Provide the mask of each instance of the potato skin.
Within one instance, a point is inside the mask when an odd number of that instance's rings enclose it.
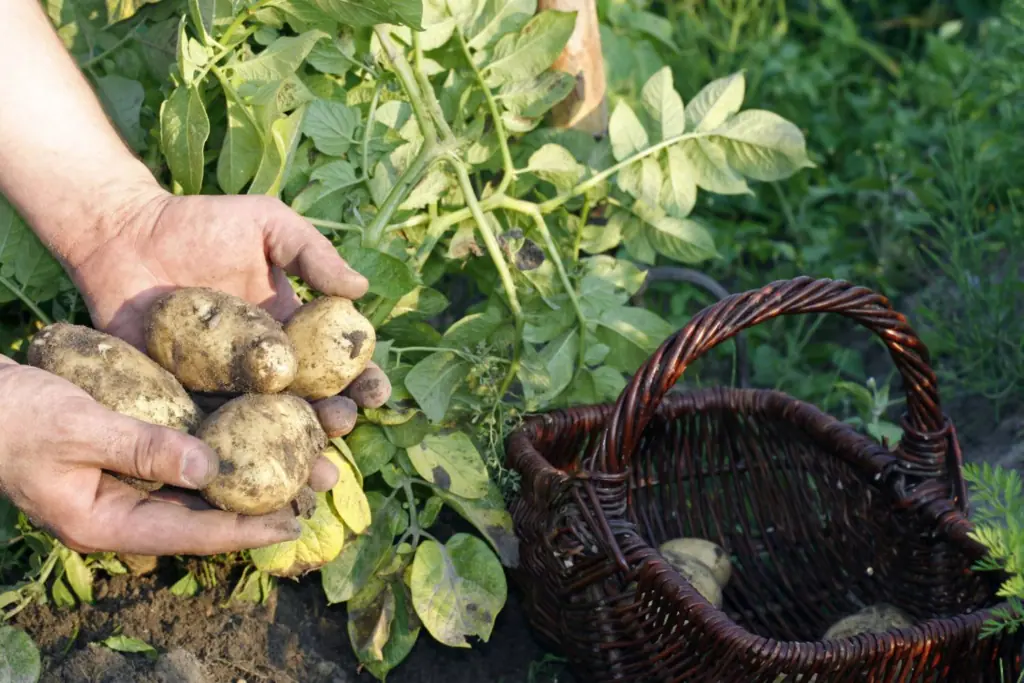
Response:
[[[216,451],[221,461],[219,474],[200,493],[207,502],[223,510],[248,515],[261,515],[277,511],[287,506],[307,483],[313,464],[327,446],[327,437],[319,423],[315,412],[308,402],[289,394],[243,395],[226,403],[202,423],[195,435]]]
[[[147,353],[176,377],[186,389],[196,392],[224,392],[269,394],[282,392],[294,379],[297,366],[295,352],[282,326],[265,311],[235,296],[206,287],[191,287],[176,290],[158,298],[147,313],[146,332]]]
[[[660,545],[659,551],[671,561],[670,554],[692,558],[707,566],[711,570],[720,586],[725,587],[731,578],[732,568],[729,557],[725,550],[713,542],[700,538],[676,538]]]
[[[298,361],[298,371],[287,391],[310,401],[314,401],[338,394],[362,373],[372,357],[376,342],[376,335],[372,324],[356,310],[351,301],[345,298],[324,296],[307,303],[295,312],[284,328],[295,350]]]
[[[185,390],[171,374],[136,348],[118,338],[88,327],[59,322],[48,326],[35,335],[27,351],[28,364],[57,375],[81,388],[103,406],[118,413],[149,423],[189,433],[197,429],[204,415]],[[142,490],[152,491],[161,487],[161,483],[139,480],[114,473],[117,477]]]

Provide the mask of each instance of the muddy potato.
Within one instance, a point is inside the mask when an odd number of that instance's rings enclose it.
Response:
[[[167,371],[140,351],[123,340],[88,327],[59,322],[49,325],[34,336],[26,355],[29,364],[57,375],[79,387],[108,409],[145,422],[191,433],[197,429],[203,417],[203,413],[176,379]],[[160,483],[140,480],[115,474],[119,478],[142,490],[152,491],[161,487]]]
[[[289,394],[267,394],[263,395],[246,395],[229,401],[203,422],[195,435],[215,450],[220,459],[220,471],[200,494],[212,505],[228,511],[249,515],[262,515],[282,509],[290,503],[307,483],[313,464],[327,446],[327,438],[313,409],[308,402]]]
[[[321,297],[305,304],[295,312],[284,328],[294,348],[298,361],[298,369],[294,380],[288,388],[289,392],[313,401],[337,395],[363,372],[370,360],[375,349],[376,335],[372,324],[357,311],[350,300],[339,297]]]
[[[313,407],[324,430],[329,438],[337,438],[347,435],[354,429],[358,416],[358,406],[351,398],[340,396],[333,396],[313,403]]]
[[[661,545],[659,551],[668,559],[669,554],[681,557],[690,557],[700,562],[709,568],[720,586],[724,588],[727,584],[731,577],[732,569],[729,556],[722,547],[710,541],[699,538],[681,538],[668,541]]]
[[[865,633],[880,633],[893,629],[907,628],[913,625],[913,621],[901,610],[887,603],[878,603],[837,621],[824,635],[824,639],[841,639]]]
[[[271,394],[283,391],[295,377],[297,362],[294,350],[281,325],[262,309],[230,294],[204,287],[181,288],[160,297],[147,312],[146,343],[149,355],[178,379],[188,390],[196,392],[227,392]]]
[[[722,607],[722,588],[716,579],[710,568],[690,556],[666,555],[665,558],[673,568],[697,590],[709,603],[718,608]]]

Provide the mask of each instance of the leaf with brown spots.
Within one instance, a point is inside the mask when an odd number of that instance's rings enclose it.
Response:
[[[481,498],[488,494],[489,478],[485,463],[470,438],[463,432],[453,432],[445,435],[426,435],[422,442],[407,449],[408,456],[419,475],[431,482],[440,489],[470,499]]]
[[[417,614],[430,634],[441,643],[452,647],[469,648],[466,636],[476,636],[485,642],[489,639],[497,615],[504,605],[507,595],[507,585],[501,564],[487,545],[477,537],[460,533],[452,536],[444,546],[432,540],[425,540],[418,548],[413,562],[410,580],[413,604]]]

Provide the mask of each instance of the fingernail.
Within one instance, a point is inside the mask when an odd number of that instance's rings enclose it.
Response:
[[[196,448],[185,454],[182,478],[185,483],[198,489],[203,487],[216,473],[219,464],[215,454],[206,449]]]

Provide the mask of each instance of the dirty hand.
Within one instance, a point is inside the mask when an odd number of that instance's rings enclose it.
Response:
[[[27,515],[33,523],[53,533],[64,545],[81,552],[111,551],[150,555],[207,555],[258,547],[298,538],[301,526],[290,509],[259,517],[242,516],[207,507],[196,495],[193,502],[160,490],[148,496],[107,473],[111,472],[188,489],[200,489],[218,470],[218,456],[200,440],[173,429],[152,425],[109,411],[76,386],[50,373],[0,358],[0,492]],[[316,472],[309,483],[316,490],[325,490],[332,482]]]

